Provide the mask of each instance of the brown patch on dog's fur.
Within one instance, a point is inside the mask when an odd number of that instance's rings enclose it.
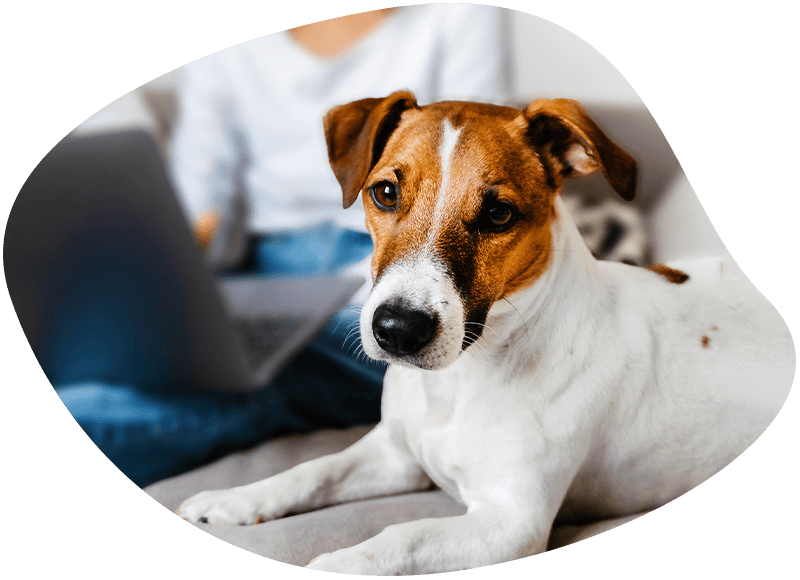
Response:
[[[556,188],[564,178],[588,175],[600,169],[613,189],[628,202],[634,199],[637,181],[637,164],[633,158],[609,139],[576,101],[568,99],[541,99],[533,102],[525,108],[524,113],[528,123],[528,139],[540,151],[543,162],[550,166],[549,175]]]
[[[486,310],[495,302],[532,283],[542,275],[550,263],[552,252],[552,235],[551,224],[555,216],[554,203],[557,192],[546,186],[545,172],[535,152],[525,145],[525,135],[519,124],[519,112],[512,109],[501,109],[483,105],[458,108],[457,114],[450,116],[450,122],[461,130],[450,171],[450,191],[445,193],[453,198],[448,204],[449,217],[436,244],[437,251],[451,267],[459,289],[468,295],[469,303]],[[520,211],[517,223],[505,232],[480,232],[477,224],[488,195],[512,204]],[[469,263],[464,267],[465,257]]]
[[[705,348],[708,348],[710,340],[708,336],[704,335],[703,335],[701,339],[702,346]]]
[[[647,269],[665,277],[670,283],[677,284],[682,284],[689,279],[689,275],[683,272],[666,266],[662,264],[650,265]]]
[[[425,245],[432,229],[438,234],[432,245],[437,255],[448,268],[460,293],[475,310],[488,310],[492,303],[535,281],[549,265],[552,249],[551,223],[555,216],[554,203],[556,192],[545,185],[544,170],[533,150],[525,145],[525,136],[518,123],[520,112],[514,109],[461,102],[455,111],[452,103],[438,103],[404,112],[400,124],[387,143],[383,155],[368,177],[362,195],[369,227],[375,246],[372,275],[377,279],[388,265],[405,256],[413,254]],[[514,204],[520,211],[519,223],[506,232],[496,233],[478,232],[476,224],[489,191],[500,199]],[[383,180],[394,181],[399,174],[400,205],[395,212],[385,212],[375,207],[367,192],[369,187]],[[460,134],[449,169],[448,191],[442,192],[443,171],[439,151],[442,129],[446,119]],[[439,195],[449,196],[442,215],[434,216]]]
[[[323,121],[330,165],[343,191],[343,205],[346,209],[355,201],[369,171],[373,168],[383,152],[384,145],[399,122],[403,111],[417,106],[414,95],[407,91],[398,91],[385,98],[368,98],[337,107],[328,112]]]
[[[367,226],[374,244],[372,267],[372,276],[376,280],[390,263],[423,247],[430,223],[442,177],[439,165],[437,130],[431,131],[431,124],[419,110],[413,109],[403,113],[400,124],[387,142],[383,155],[367,177],[362,190],[362,199],[365,209]],[[368,188],[384,180],[394,183],[398,187],[399,199],[397,210],[388,212],[378,209],[371,198]]]
[[[565,179],[601,169],[611,184],[626,200],[632,198],[636,180],[636,162],[606,137],[574,100],[537,101],[524,110],[474,103],[446,102],[417,107],[411,93],[396,93],[384,99],[363,100],[333,109],[326,117],[325,126],[331,164],[342,187],[345,208],[361,193],[374,249],[372,273],[375,282],[390,264],[417,254],[426,244],[446,267],[467,308],[467,321],[481,322],[493,303],[535,282],[550,265],[553,248],[552,224],[556,218],[555,199]],[[519,211],[515,224],[503,232],[479,227],[492,200],[511,202]],[[368,189],[382,181],[389,181],[398,187],[399,203],[392,212],[376,207]],[[460,133],[450,160],[441,160],[439,151],[445,119]],[[440,191],[444,177],[442,162],[450,164],[447,191]],[[439,215],[436,211],[438,196],[446,196]]]

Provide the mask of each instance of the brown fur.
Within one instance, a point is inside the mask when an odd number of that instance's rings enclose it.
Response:
[[[650,265],[647,269],[665,277],[670,283],[677,284],[682,284],[689,279],[689,275],[683,272],[666,266],[662,264]]]
[[[439,226],[441,234],[435,243],[435,249],[454,276],[462,278],[457,284],[469,303],[487,309],[494,302],[531,283],[543,273],[550,261],[551,245],[550,225],[555,216],[554,201],[556,192],[541,185],[545,180],[544,171],[532,149],[517,146],[524,137],[517,122],[519,111],[466,103],[454,114],[449,103],[441,103],[422,110],[406,110],[398,128],[388,141],[381,158],[367,178],[365,188],[400,174],[401,206],[396,212],[385,212],[375,207],[369,195],[363,196],[368,226],[375,243],[373,274],[376,279],[389,264],[420,249],[425,244],[429,230]],[[500,198],[514,203],[524,215],[519,226],[499,234],[480,234],[472,227],[480,212],[485,192],[490,187],[497,191]],[[450,170],[449,191],[440,193],[443,175],[439,153],[441,127],[446,117],[461,133]],[[438,195],[450,196],[441,225],[432,223]]]
[[[433,245],[438,257],[444,262],[467,307],[467,317],[480,321],[493,303],[535,282],[549,266],[552,254],[552,224],[556,217],[555,199],[566,178],[602,170],[613,187],[625,198],[632,198],[637,166],[632,158],[610,141],[573,100],[537,101],[522,111],[511,108],[472,103],[444,102],[418,108],[412,94],[400,91],[384,99],[366,99],[332,109],[324,120],[331,165],[342,187],[344,207],[351,205],[361,190],[368,225],[375,247],[371,275],[376,281],[390,264],[421,251],[433,229],[437,236]],[[487,195],[513,204],[521,214],[514,226],[504,232],[479,232],[476,224]],[[443,177],[439,150],[445,118],[460,133],[450,164],[448,190],[440,193]],[[375,207],[368,189],[383,180],[397,184],[400,200],[394,212]],[[437,196],[448,196],[440,222],[434,224]]]
[[[524,111],[528,124],[531,138],[547,159],[557,167],[556,174],[562,178],[589,174],[600,168],[608,182],[620,196],[629,201],[634,198],[637,179],[637,168],[635,160],[606,136],[576,101],[565,99],[541,99],[531,103]],[[573,156],[572,162],[565,163],[564,153],[572,146],[579,147],[583,154],[579,156],[580,163],[574,163],[578,160]]]
[[[396,126],[401,113],[407,109],[416,107],[416,100],[412,93],[405,91],[399,91],[384,99],[372,98],[365,99],[332,109],[323,119],[330,164],[343,190],[343,204],[346,209],[355,201],[366,177],[377,161],[389,136]]]

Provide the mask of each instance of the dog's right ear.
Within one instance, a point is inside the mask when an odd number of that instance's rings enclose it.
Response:
[[[355,201],[369,173],[377,162],[391,134],[397,126],[403,111],[417,106],[415,96],[409,91],[398,91],[385,98],[370,98],[357,101],[331,109],[324,118],[324,124],[329,160],[334,173],[342,189],[344,209],[350,207]]]

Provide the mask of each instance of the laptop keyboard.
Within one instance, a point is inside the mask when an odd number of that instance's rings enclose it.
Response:
[[[241,319],[236,321],[236,325],[241,336],[252,368],[257,367],[267,359],[273,355],[281,341],[290,335],[306,321],[302,318],[289,317],[285,318]]]

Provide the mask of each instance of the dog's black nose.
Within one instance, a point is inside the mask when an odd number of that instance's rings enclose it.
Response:
[[[400,303],[390,305],[384,304],[379,306],[375,311],[372,322],[373,336],[380,347],[388,353],[396,356],[409,355],[415,354],[424,348],[432,339],[436,330],[437,318],[421,311],[410,309]]]

